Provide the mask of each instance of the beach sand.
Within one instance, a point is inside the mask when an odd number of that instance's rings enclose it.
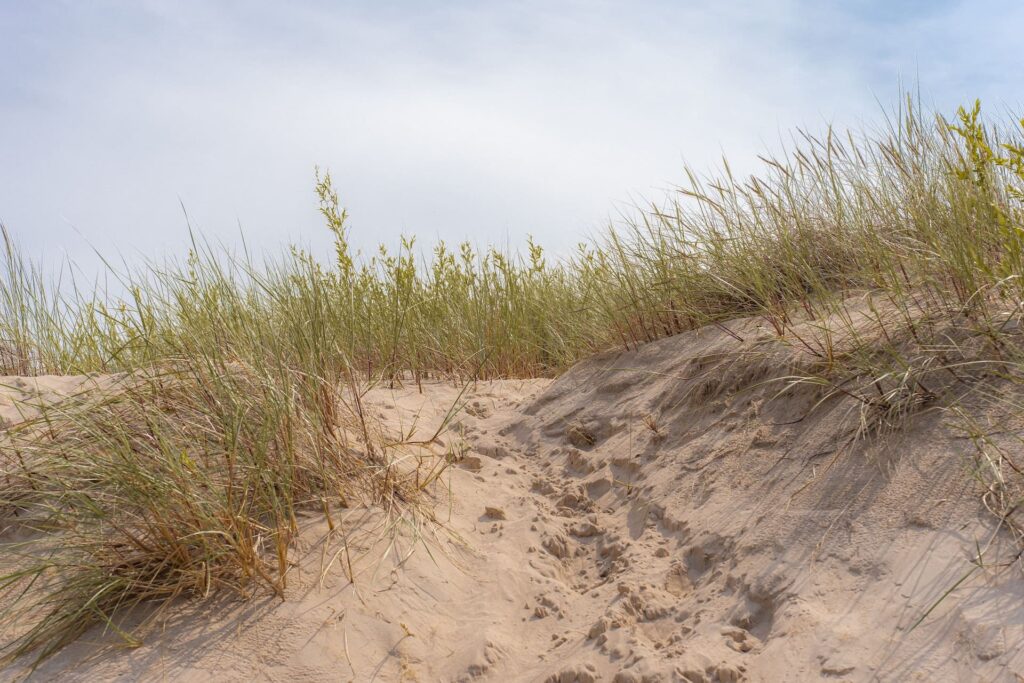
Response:
[[[139,648],[107,647],[118,639],[98,627],[42,665],[29,680],[308,681],[782,681],[821,680],[1024,681],[1024,590],[1014,544],[982,507],[977,483],[967,474],[972,446],[947,428],[940,413],[924,413],[903,431],[856,441],[857,414],[848,400],[823,398],[814,387],[799,387],[779,397],[779,384],[762,382],[791,359],[782,352],[736,355],[737,338],[713,327],[582,362],[557,380],[478,382],[467,389],[443,383],[372,389],[366,403],[393,430],[430,435],[457,401],[465,406],[431,448],[463,454],[432,492],[437,522],[387,519],[379,511],[348,509],[341,529],[331,533],[316,515],[305,521],[300,554],[284,600],[267,595],[182,602],[162,614]],[[56,401],[93,379],[48,377],[1,380],[0,415],[12,425],[33,400]],[[27,672],[15,665],[0,672],[5,680]],[[981,549],[985,567],[973,564]]]

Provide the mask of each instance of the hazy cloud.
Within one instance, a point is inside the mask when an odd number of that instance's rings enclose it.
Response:
[[[604,222],[620,201],[664,187],[680,178],[683,159],[700,167],[715,163],[723,150],[740,164],[793,126],[819,127],[877,119],[877,99],[891,106],[903,84],[919,82],[926,100],[944,109],[980,96],[993,108],[1018,108],[1024,83],[1015,29],[1024,24],[1024,8],[1012,1],[856,1],[765,0],[743,3],[683,2],[244,2],[69,0],[2,4],[0,17],[0,218],[32,253],[67,253],[89,265],[88,244],[128,254],[183,250],[186,233],[179,198],[202,233],[230,242],[237,239],[239,221],[253,247],[270,250],[291,239],[325,248],[312,193],[313,165],[329,166],[351,214],[357,243],[368,246],[409,231],[428,239],[520,242],[527,232],[562,250]]]

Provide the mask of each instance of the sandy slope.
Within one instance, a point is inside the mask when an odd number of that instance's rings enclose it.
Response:
[[[807,415],[820,396],[809,388],[775,399],[778,387],[758,383],[788,360],[780,354],[734,356],[738,342],[720,330],[705,330],[585,362],[556,381],[479,383],[467,395],[467,406],[445,438],[471,449],[450,478],[451,498],[438,491],[438,514],[450,523],[451,536],[408,527],[396,536],[385,532],[374,515],[354,511],[345,524],[362,553],[354,585],[344,577],[345,557],[320,523],[311,520],[304,536],[308,550],[287,599],[183,606],[140,649],[96,652],[99,631],[38,669],[33,680],[368,680],[619,681],[957,680],[1024,681],[1024,587],[1018,567],[994,568],[1016,551],[988,520],[964,471],[969,445],[946,432],[939,415],[920,417],[909,431],[863,448],[845,449],[855,418],[848,403],[834,399]],[[414,388],[374,391],[369,402],[392,425],[436,424],[459,395],[456,388],[431,384],[422,395]],[[916,628],[910,628],[968,570],[979,546],[991,568],[975,571]],[[39,380],[46,390],[69,390],[72,380]]]
[[[112,382],[111,376],[50,376],[30,377],[4,376],[0,375],[0,429],[39,415],[39,405],[50,405],[76,393],[109,386]]]

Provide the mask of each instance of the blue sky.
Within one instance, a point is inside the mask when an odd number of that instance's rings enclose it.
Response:
[[[437,238],[520,244],[528,233],[562,251],[601,226],[632,198],[655,196],[681,178],[683,161],[702,169],[714,165],[724,151],[739,169],[751,169],[755,155],[794,127],[855,126],[880,120],[879,102],[891,107],[903,86],[918,84],[926,102],[944,111],[980,96],[992,112],[1021,111],[1024,81],[1017,31],[1024,23],[1024,2],[1003,0],[650,2],[284,2],[190,0],[0,1],[0,218],[28,252],[51,260],[69,255],[88,272],[96,265],[91,248],[136,259],[186,250],[185,207],[194,226],[213,239],[235,243],[240,225],[253,249],[272,252],[292,240],[325,251],[328,236],[319,224],[312,187],[314,165],[330,168],[351,215],[354,241],[365,248],[413,232],[425,243]]]

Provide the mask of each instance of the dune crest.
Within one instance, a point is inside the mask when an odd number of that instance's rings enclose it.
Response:
[[[285,601],[265,597],[246,603],[182,605],[135,650],[96,651],[100,628],[67,648],[34,673],[37,680],[372,680],[618,681],[939,680],[1020,680],[1024,669],[1024,593],[1014,561],[1019,550],[981,506],[976,483],[964,474],[972,447],[946,426],[941,413],[922,413],[902,432],[856,440],[857,413],[843,396],[826,399],[810,385],[780,394],[776,377],[796,358],[788,349],[753,355],[735,336],[757,337],[753,321],[739,322],[728,331],[711,327],[583,362],[556,380],[478,382],[465,390],[442,384],[371,390],[366,403],[397,431],[431,432],[457,400],[464,408],[440,439],[464,455],[436,493],[438,518],[447,526],[388,531],[374,511],[354,510],[346,518],[357,580],[350,582],[338,541],[328,542],[324,523],[311,518],[303,533],[304,555]],[[39,378],[39,386],[59,394],[77,382]]]

